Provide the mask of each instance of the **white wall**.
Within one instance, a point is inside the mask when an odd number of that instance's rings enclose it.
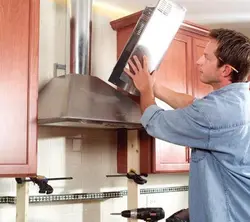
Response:
[[[250,34],[249,23],[240,22],[236,22],[234,23],[214,23],[206,24],[207,27],[212,28],[226,28],[235,30],[242,33],[247,36],[250,37]]]
[[[54,194],[85,192],[117,191],[126,189],[126,178],[106,178],[105,174],[112,174],[116,173],[116,136],[113,131],[101,130],[83,130],[52,128],[39,128],[38,155],[38,174],[48,177],[58,177],[71,176],[75,179],[66,181],[56,181],[48,183],[54,188]],[[67,59],[68,46],[66,43],[67,38],[66,13],[65,7],[58,5],[57,7],[51,0],[41,0],[40,44],[39,85],[41,87],[53,77],[53,63],[57,62],[65,65]],[[110,212],[117,212],[126,209],[126,197],[116,199],[111,199],[100,202],[52,204],[31,204],[29,210],[29,221],[36,222],[68,222],[72,221],[77,222],[121,222],[126,220],[122,218],[114,216],[110,216]],[[116,60],[116,33],[110,28],[109,21],[120,15],[116,13],[108,12],[99,8],[93,11],[93,25],[92,68],[93,74],[107,81]],[[158,206],[164,208],[167,216],[178,210],[187,206],[187,192],[178,192],[174,193],[143,195],[140,196],[140,206]],[[149,187],[181,185],[188,185],[188,174],[178,175],[149,175],[147,185],[143,185],[143,188]],[[0,222],[15,222],[15,205],[0,204]],[[7,178],[9,179],[0,179],[0,196],[15,195],[16,189],[15,179]],[[82,142],[80,151],[74,151],[72,147],[72,141],[67,139],[68,136],[82,134],[85,138]],[[38,188],[30,183],[30,195],[38,195]]]

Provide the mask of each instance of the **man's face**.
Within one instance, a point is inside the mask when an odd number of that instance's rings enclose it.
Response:
[[[217,41],[215,40],[210,40],[206,47],[204,51],[204,53],[199,59],[197,62],[199,71],[200,71],[200,81],[206,84],[214,85],[220,81],[221,72],[222,72],[221,68],[219,68],[217,67],[218,61],[217,57],[214,54],[217,48]]]

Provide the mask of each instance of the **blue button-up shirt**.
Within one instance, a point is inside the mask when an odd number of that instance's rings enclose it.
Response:
[[[189,210],[191,222],[250,222],[250,100],[249,83],[234,83],[212,92],[202,99],[196,99],[191,105],[181,109],[171,110],[166,111],[155,105],[149,106],[143,114],[141,121],[147,132],[154,137],[179,145],[188,146],[192,148],[190,168],[189,187]]]

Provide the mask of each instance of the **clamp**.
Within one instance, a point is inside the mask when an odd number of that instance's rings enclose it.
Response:
[[[147,183],[147,180],[143,178],[142,179],[142,175],[144,177],[148,177],[148,174],[143,174],[145,173],[139,174],[137,174],[135,170],[131,169],[127,174],[110,175],[106,175],[106,177],[128,177],[126,178],[131,179],[137,184],[143,185],[143,184]]]
[[[49,180],[63,180],[74,179],[71,177],[53,178],[47,178],[43,176],[37,176],[33,177],[30,177],[30,179],[20,178],[15,178],[15,179],[18,184],[22,184],[26,182],[33,182],[33,183],[38,185],[39,187],[39,193],[44,193],[49,194],[53,193],[53,189],[48,183]]]

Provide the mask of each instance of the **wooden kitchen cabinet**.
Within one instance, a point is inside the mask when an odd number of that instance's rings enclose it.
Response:
[[[37,168],[37,108],[38,86],[38,57],[39,35],[39,0],[0,0],[0,91],[0,103],[1,101],[0,118],[1,123],[0,130],[1,135],[0,144],[0,177],[15,177],[35,175]]]
[[[192,46],[191,48],[192,38],[185,34],[181,33],[177,33],[169,48],[167,53],[162,62],[159,68],[159,72],[160,76],[156,76],[156,81],[163,83],[169,88],[182,93],[188,93],[191,88],[190,82],[191,76],[191,72],[192,64],[190,59],[188,58],[192,56]],[[153,158],[153,162],[152,167],[153,172],[166,172],[187,171],[189,168],[189,151],[181,146],[169,143],[159,139],[152,139]],[[157,102],[158,105],[166,110],[173,109],[161,101]]]
[[[178,31],[167,52],[159,68],[159,76],[156,77],[156,81],[160,81],[166,84],[166,86],[176,91],[189,94],[199,98],[204,96],[212,90],[211,87],[204,84],[199,81],[199,72],[196,65],[196,62],[203,53],[203,51],[208,41],[207,29],[195,24],[185,21]],[[140,155],[140,171],[144,173],[181,172],[188,172],[189,170],[190,149],[187,147],[182,147],[157,139],[155,139],[150,136],[143,130],[140,131],[140,146],[141,150]],[[111,26],[117,33],[117,59],[131,34],[135,25],[141,14],[141,11],[111,22]],[[118,130],[118,137],[117,162],[117,169],[118,173],[125,173],[127,170],[127,143],[126,145],[127,134],[127,130]],[[172,109],[160,101],[156,103],[166,109]]]

